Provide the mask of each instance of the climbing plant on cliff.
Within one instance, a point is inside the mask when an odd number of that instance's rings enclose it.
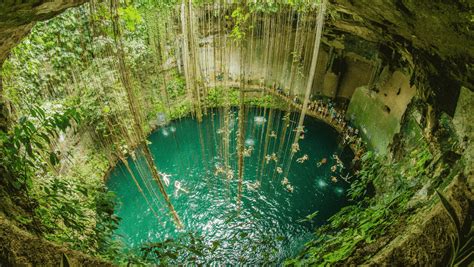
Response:
[[[413,208],[410,202],[416,191],[423,187],[424,176],[429,175],[428,168],[433,159],[426,147],[411,154],[396,164],[369,151],[362,156],[362,166],[349,190],[349,195],[356,203],[344,208],[329,219],[329,223],[315,230],[315,239],[307,243],[303,252],[296,258],[285,263],[289,265],[297,263],[310,265],[315,264],[330,265],[340,263],[349,258],[357,249],[369,246],[378,247],[375,243],[380,236],[397,233],[393,227],[404,218],[407,211]],[[386,183],[382,186],[379,182],[391,180],[390,188]],[[374,197],[376,190],[384,190],[383,193]],[[366,257],[371,256],[366,253]]]

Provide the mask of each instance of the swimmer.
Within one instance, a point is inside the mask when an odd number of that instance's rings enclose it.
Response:
[[[289,182],[289,181],[287,177],[284,177],[282,181],[281,182],[282,185],[285,186],[290,183]]]
[[[178,196],[179,191],[183,191],[185,193],[189,193],[186,189],[182,188],[181,183],[182,182],[176,181],[175,180],[174,187],[175,185],[175,189],[174,193],[175,197],[179,197]]]
[[[225,171],[223,167],[221,166],[216,166],[216,171],[215,169],[214,175],[217,176],[222,173],[225,173]]]
[[[162,178],[164,183],[165,183],[166,186],[169,186],[170,182],[169,176],[170,177],[171,175],[170,174],[166,174],[166,173],[159,172],[159,174]]]
[[[341,177],[345,182],[350,183],[349,181],[352,177],[348,172],[345,176],[341,176]]]
[[[135,151],[131,151],[133,152],[130,152],[130,155],[135,162],[137,159]]]
[[[337,163],[337,166],[341,168],[342,169],[344,169],[344,165],[343,163],[338,156],[334,154],[333,157],[333,159],[335,159]]]
[[[325,158],[324,158],[319,162],[317,162],[317,167],[321,167],[319,166],[323,165],[327,163],[327,159]]]
[[[282,172],[283,174],[283,169],[281,167],[277,167],[276,169],[277,173],[281,174]]]
[[[294,189],[295,188],[291,185],[290,184],[286,185],[286,188],[288,192],[293,193]]]
[[[337,183],[338,181],[338,180],[335,176],[331,176],[331,180],[333,183]]]
[[[304,139],[305,137],[305,133],[303,132],[301,132],[299,139]]]
[[[250,157],[254,149],[253,146],[251,146],[247,149],[244,149],[243,154],[244,157]]]
[[[300,158],[299,158],[295,161],[298,163],[303,163],[307,160],[309,159],[308,155],[306,154],[304,155]]]
[[[229,180],[233,179],[234,175],[234,171],[230,169],[227,171],[227,179]]]
[[[298,143],[294,143],[293,145],[292,143],[292,147],[291,149],[292,153],[295,153],[299,151],[300,150],[299,145]]]
[[[276,138],[277,136],[275,131],[271,131],[270,135],[268,136],[271,138]]]
[[[299,133],[300,135],[300,139],[304,139],[304,134],[306,133],[306,129],[305,131],[304,126],[300,126],[302,127],[297,127],[292,131]]]
[[[339,165],[337,166],[341,168],[339,169],[344,169],[345,168],[343,162],[341,161],[339,161],[337,165]]]
[[[333,165],[331,168],[332,173],[333,172],[336,172],[337,168],[337,165]]]
[[[260,188],[261,183],[259,182],[261,181],[257,181],[253,183],[248,183],[246,184],[247,188],[248,189],[254,191],[259,188]]]
[[[270,160],[272,159],[270,155],[267,154],[265,157],[266,164],[269,164]]]
[[[278,158],[276,154],[277,153],[273,153],[271,154],[271,158],[274,162],[278,162]]]

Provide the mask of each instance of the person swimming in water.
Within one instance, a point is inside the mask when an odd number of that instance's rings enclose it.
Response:
[[[253,146],[248,147],[250,148],[244,149],[243,154],[244,157],[250,157],[254,149]]]
[[[285,186],[290,183],[289,182],[289,181],[287,177],[284,177],[282,181],[281,182],[282,185]]]
[[[337,168],[337,165],[333,165],[331,168],[332,173],[333,172],[336,172]]]
[[[271,131],[270,135],[268,136],[271,138],[277,138],[276,132],[275,131]]]
[[[297,153],[300,149],[299,144],[297,143],[293,143],[291,149],[292,153]]]
[[[270,160],[272,159],[270,155],[267,154],[265,157],[266,164],[269,164]]]
[[[335,176],[331,176],[331,180],[333,183],[337,183],[338,181],[338,180]]]
[[[169,174],[164,173],[160,172],[159,173],[159,174],[162,178],[164,183],[165,183],[166,186],[169,186],[170,182],[169,176],[170,177],[172,176]]]
[[[281,167],[277,167],[276,169],[277,173],[281,174],[282,172],[283,174],[283,169]]]
[[[217,176],[220,174],[226,173],[225,172],[225,171],[223,167],[221,166],[216,166],[216,171],[215,169],[214,175]]]
[[[336,160],[337,166],[341,168],[342,169],[344,169],[344,165],[341,159],[335,154],[334,153],[332,158]]]
[[[302,163],[303,163],[310,158],[307,156],[309,155],[305,154],[304,155],[296,160],[296,162],[301,164]]]
[[[327,158],[323,158],[321,161],[317,162],[317,167],[319,167],[327,163]]]
[[[298,127],[295,129],[293,131],[298,133],[299,131],[299,139],[304,139],[306,131],[304,128],[304,126],[300,126],[302,127]]]
[[[231,169],[230,168],[227,172],[227,178],[228,180],[232,180],[234,176],[234,171]]]
[[[261,185],[260,181],[256,180],[258,181],[256,181],[253,183],[248,183],[246,184],[247,188],[248,189],[254,191],[258,189],[258,187],[259,189]]]
[[[278,162],[278,158],[276,154],[277,153],[273,153],[271,154],[271,158],[276,164]]]
[[[175,181],[174,185],[175,189],[174,193],[175,197],[178,197],[179,191],[183,191],[185,193],[190,193],[187,190],[182,187],[181,182],[177,181]]]
[[[340,176],[345,182],[350,183],[350,181],[349,180],[353,177],[348,173],[344,176]]]
[[[291,184],[287,184],[286,186],[286,190],[291,193],[293,193],[294,189],[294,188]]]

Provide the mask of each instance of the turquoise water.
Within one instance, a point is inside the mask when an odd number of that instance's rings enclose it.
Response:
[[[288,172],[289,152],[293,139],[295,123],[298,119],[298,114],[292,112],[290,126],[283,139],[282,134],[284,111],[273,110],[271,118],[268,110],[250,109],[247,115],[245,139],[246,147],[254,146],[254,151],[246,158],[241,208],[237,206],[238,184],[236,143],[238,122],[235,110],[229,124],[231,132],[229,165],[235,174],[230,181],[226,175],[215,171],[224,164],[221,145],[223,136],[221,130],[222,112],[214,111],[199,124],[191,118],[185,118],[158,129],[149,136],[150,147],[159,171],[170,175],[170,183],[167,190],[171,200],[184,225],[184,229],[178,230],[173,222],[154,182],[148,179],[137,178],[159,216],[155,217],[122,163],[118,164],[111,173],[107,183],[109,190],[116,192],[118,199],[116,214],[122,219],[116,234],[130,249],[136,249],[144,244],[182,237],[192,231],[192,238],[185,239],[193,246],[190,253],[179,252],[175,263],[191,262],[200,263],[246,263],[250,264],[281,263],[284,259],[297,254],[311,237],[315,228],[325,223],[328,218],[348,203],[345,194],[349,184],[339,177],[348,174],[349,164],[353,155],[350,150],[339,145],[339,136],[335,130],[323,122],[310,118],[305,119],[305,138],[300,141],[300,150],[293,158]],[[136,177],[149,177],[143,158],[137,150],[135,160],[127,159]],[[334,173],[330,168],[336,164],[332,154],[339,155],[345,168],[338,167]],[[282,182],[286,172],[289,184],[295,189],[291,193]],[[266,164],[265,155],[277,154],[277,162],[271,160]],[[295,162],[306,153],[309,159],[302,163]],[[175,192],[175,181],[181,182],[182,190]],[[316,163],[327,157],[327,163],[318,167]],[[318,212],[314,218],[304,221],[305,216]],[[275,131],[277,138],[270,137],[271,131]],[[282,167],[283,173],[279,174],[276,167]],[[333,182],[331,176],[337,177],[338,181]],[[281,142],[282,150],[278,155]]]

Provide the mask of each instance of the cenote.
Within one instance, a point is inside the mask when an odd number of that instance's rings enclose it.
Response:
[[[350,185],[342,177],[349,177],[353,153],[347,146],[343,146],[336,130],[322,121],[306,116],[304,139],[300,140],[300,149],[291,160],[290,151],[299,114],[260,108],[247,109],[246,120],[245,147],[254,149],[244,159],[244,169],[241,204],[238,204],[238,186],[236,141],[238,132],[237,111],[232,109],[228,122],[229,136],[228,168],[225,168],[226,161],[222,146],[223,124],[222,111],[217,110],[209,111],[201,123],[190,117],[171,122],[155,130],[149,137],[150,146],[157,168],[171,180],[166,190],[183,224],[183,229],[177,229],[162,198],[156,184],[152,179],[142,155],[138,152],[128,159],[128,165],[136,178],[150,204],[146,202],[125,165],[121,161],[111,172],[107,182],[108,189],[116,193],[118,201],[116,213],[121,219],[115,238],[125,243],[128,250],[145,253],[139,249],[150,244],[161,250],[160,258],[167,257],[178,262],[213,263],[280,263],[285,259],[299,253],[307,241],[311,240],[315,228],[324,224],[328,218],[347,204],[346,191]],[[309,158],[302,163],[296,161],[305,155]],[[343,163],[337,164],[334,155],[338,156]],[[326,164],[317,164],[324,158],[328,159]],[[289,120],[285,131],[285,113]],[[181,190],[176,190],[176,182],[181,184]],[[150,207],[157,211],[156,217]],[[292,192],[287,188],[292,185]]]

